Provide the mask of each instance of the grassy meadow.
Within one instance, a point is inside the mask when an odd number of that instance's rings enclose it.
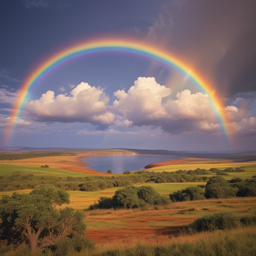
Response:
[[[112,197],[120,187],[113,187],[95,191],[67,191],[70,195],[70,204],[62,207],[69,206],[76,209],[84,211],[86,215],[85,221],[87,226],[86,237],[95,242],[94,252],[72,253],[68,255],[176,255],[255,255],[256,249],[256,230],[255,226],[243,227],[229,231],[219,231],[200,233],[189,235],[184,232],[185,228],[196,219],[208,214],[219,212],[232,212],[242,216],[256,211],[256,197],[239,197],[224,199],[212,199],[180,202],[176,202],[169,205],[161,206],[147,205],[141,208],[133,209],[104,209],[88,210],[89,206],[97,202],[100,197]],[[17,173],[23,175],[33,174],[36,178],[45,177],[59,177],[63,179],[69,177],[85,179],[89,177],[94,177],[95,173],[88,173],[86,167],[82,167],[77,157],[73,155],[63,156],[44,156],[36,158],[13,160],[0,160],[0,176],[6,176]],[[244,180],[256,175],[256,162],[233,162],[205,161],[196,161],[192,165],[188,163],[155,167],[146,170],[150,172],[174,172],[180,170],[194,170],[198,168],[205,169],[217,168],[221,170],[230,167],[241,167],[246,171],[242,172],[228,173],[222,177],[228,180],[238,177]],[[162,196],[168,197],[170,193],[190,187],[196,187],[200,185],[205,185],[207,181],[198,182],[146,183],[138,183],[133,186],[150,185]],[[23,193],[29,193],[33,189],[13,190],[15,191],[0,191],[0,198],[4,195],[10,195],[14,192]],[[115,174],[107,176],[115,178],[128,176],[123,174]],[[15,251],[1,254],[8,256],[16,256]],[[209,175],[199,175],[208,179],[217,174],[213,173]],[[39,166],[48,164],[50,168],[43,168]],[[136,175],[132,173],[128,175]],[[26,255],[21,253],[19,255]]]
[[[243,168],[246,172],[234,173],[228,173],[228,175],[226,176],[222,176],[226,179],[231,179],[235,177],[238,177],[242,179],[250,178],[254,175],[256,175],[256,162],[254,161],[252,162],[237,162],[219,163],[215,163],[213,164],[209,162],[210,163],[201,163],[199,162],[196,164],[169,165],[151,168],[146,170],[148,171],[159,172],[174,172],[180,170],[194,170],[198,168],[204,169],[208,170],[212,168],[216,168],[222,170],[223,170],[230,167],[235,168],[239,167]],[[208,177],[214,176],[212,175],[202,175]]]
[[[40,167],[28,166],[24,165],[24,166],[5,164],[0,164],[0,175],[10,175],[18,172],[22,174],[32,174],[36,176],[52,176],[65,177],[69,176],[78,177],[82,177],[87,176],[92,174],[81,173],[54,168],[44,168]]]

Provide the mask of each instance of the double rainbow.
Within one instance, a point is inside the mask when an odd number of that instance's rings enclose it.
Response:
[[[224,108],[222,101],[214,91],[210,84],[205,81],[199,74],[193,71],[185,64],[173,56],[167,51],[156,47],[145,42],[139,41],[134,39],[130,40],[117,38],[100,38],[74,45],[56,53],[36,67],[31,74],[27,76],[22,84],[18,95],[11,112],[9,124],[6,129],[6,142],[8,143],[13,132],[18,118],[25,103],[26,98],[34,87],[48,75],[62,65],[70,61],[95,53],[118,52],[131,54],[158,61],[159,63],[168,67],[173,68],[185,76],[203,93],[207,94],[220,125],[222,131],[227,140],[230,141],[231,131],[229,120]]]

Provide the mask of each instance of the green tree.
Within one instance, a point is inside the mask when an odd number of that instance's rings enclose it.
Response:
[[[69,194],[65,191],[54,188],[49,188],[45,187],[37,190],[34,190],[28,194],[21,194],[15,193],[11,196],[3,196],[0,202],[0,217],[1,221],[0,228],[0,233],[1,239],[7,239],[9,244],[13,244],[17,246],[21,243],[25,242],[29,245],[32,252],[33,253],[44,248],[54,246],[60,240],[65,237],[80,236],[84,235],[86,228],[84,221],[84,216],[83,212],[67,207],[63,209],[59,209],[56,207],[69,202]]]
[[[120,189],[116,191],[114,196],[113,197],[113,204],[115,208],[135,208],[139,207],[139,201],[137,193],[137,188],[133,186],[132,186],[121,189]]]
[[[235,197],[236,195],[236,190],[230,186],[230,183],[220,176],[215,176],[210,178],[206,185],[205,192],[205,197],[208,198],[224,198]]]
[[[112,174],[112,170],[108,170],[107,172],[108,174]]]
[[[184,189],[180,191],[180,190],[169,195],[170,199],[174,202],[179,201],[184,201],[197,200],[201,200],[205,199],[204,193],[202,189],[198,187],[189,187],[185,189]]]

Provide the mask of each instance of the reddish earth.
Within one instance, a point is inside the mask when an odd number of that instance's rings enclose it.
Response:
[[[151,238],[155,236],[177,236],[181,234],[182,232],[182,228],[181,226],[177,227],[157,227],[139,226],[133,227],[135,226],[131,227],[128,227],[116,229],[95,229],[87,230],[86,233],[86,237],[90,238],[93,241],[97,243],[111,242],[119,240],[124,240],[136,238],[143,239],[147,238]]]
[[[65,163],[65,165],[59,167],[62,168],[60,169],[76,172],[89,174],[100,175],[109,175],[109,174],[96,171],[96,170],[86,168],[90,165],[81,160],[82,159],[89,157],[87,156],[80,156],[76,158],[75,161],[69,163]]]
[[[88,169],[88,168],[76,165],[71,165],[73,166],[60,166],[60,169],[76,172],[89,174],[100,175],[108,175],[110,174],[99,172],[97,171],[92,169]]]
[[[153,163],[146,166],[145,165],[145,169],[147,169],[157,167],[169,165],[179,165],[188,163],[190,162],[186,159],[178,159],[174,160],[170,160],[159,162]]]

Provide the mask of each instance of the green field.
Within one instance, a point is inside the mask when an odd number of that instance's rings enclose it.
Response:
[[[19,172],[22,174],[29,174],[31,173],[37,176],[44,176],[44,175],[49,176],[53,176],[68,177],[66,176],[80,177],[91,176],[91,174],[87,174],[78,172],[75,172],[64,170],[53,168],[44,168],[38,167],[24,166],[12,165],[8,165],[0,164],[0,175],[11,175],[12,173]]]
[[[212,168],[217,168],[221,170],[231,167],[235,168],[238,167],[245,169],[245,172],[228,173],[228,175],[226,176],[222,176],[226,179],[230,179],[229,180],[235,177],[240,177],[238,178],[245,179],[250,178],[254,175],[256,175],[256,167],[255,162],[250,164],[249,162],[247,163],[230,163],[210,164],[212,163],[206,164],[199,164],[201,163],[195,164],[174,165],[163,166],[147,169],[147,171],[160,172],[164,172],[162,171],[169,172],[174,172],[180,170],[194,170],[198,168],[204,169],[208,170]],[[204,176],[209,177],[214,176],[214,174],[212,175],[201,175]]]
[[[117,189],[122,189],[119,187],[115,187],[117,188],[109,188],[104,190],[96,191],[67,191],[70,195],[70,202],[69,206],[79,210],[87,209],[92,203],[97,202],[100,197],[112,197]],[[200,184],[200,185],[207,184],[204,182],[190,182],[192,183],[186,182],[188,183],[157,183],[159,184],[153,183],[137,184],[136,186],[146,185],[147,186],[152,186],[158,193],[162,195],[166,195],[166,196],[175,191],[183,189],[187,187],[195,187]],[[0,198],[4,195],[12,195],[13,192],[22,193],[28,193],[33,190],[29,189],[24,189],[26,190],[8,191],[1,191],[0,194]]]

